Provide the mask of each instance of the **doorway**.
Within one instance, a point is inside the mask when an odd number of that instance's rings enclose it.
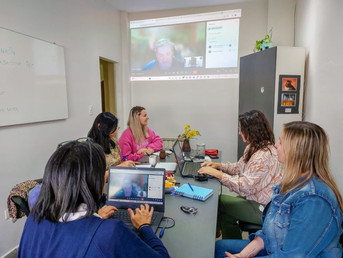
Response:
[[[100,65],[100,78],[101,78],[100,82],[101,92],[102,112],[111,112],[112,114],[116,114],[116,96],[115,91],[116,93],[115,76],[115,66],[116,68],[115,62],[100,57],[99,59]]]

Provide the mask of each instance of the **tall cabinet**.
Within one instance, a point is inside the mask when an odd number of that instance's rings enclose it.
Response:
[[[279,46],[241,57],[240,60],[239,102],[239,114],[255,109],[263,112],[269,121],[273,129],[276,141],[279,138],[283,124],[291,121],[302,120],[303,104],[303,93],[305,61],[305,49],[300,47],[285,47]],[[238,140],[238,160],[242,155],[246,145],[239,135]]]

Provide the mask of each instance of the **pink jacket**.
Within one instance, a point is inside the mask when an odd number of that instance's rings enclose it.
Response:
[[[155,150],[153,151],[158,151],[162,149],[163,147],[163,140],[157,135],[148,127],[147,128],[147,132],[148,130],[149,137],[145,139],[142,143],[138,144],[135,141],[134,137],[130,128],[127,128],[123,133],[119,139],[118,143],[121,150],[120,155],[122,160],[124,160],[123,156],[125,156],[126,160],[130,160],[137,161],[143,157],[145,153],[139,154],[137,154],[137,151],[142,148],[149,148]]]

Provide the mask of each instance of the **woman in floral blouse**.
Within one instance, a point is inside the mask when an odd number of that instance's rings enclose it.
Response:
[[[273,193],[272,187],[280,183],[282,179],[281,167],[278,161],[277,152],[274,146],[275,142],[274,135],[268,121],[262,112],[256,110],[252,110],[239,116],[239,132],[244,142],[248,143],[242,156],[238,162],[234,163],[224,163],[204,162],[198,173],[211,175],[219,179],[221,183],[237,194],[237,197],[226,195],[221,195],[219,199],[217,227],[217,237],[222,232],[222,239],[241,239],[241,233],[237,220],[262,225],[262,211],[270,199]]]

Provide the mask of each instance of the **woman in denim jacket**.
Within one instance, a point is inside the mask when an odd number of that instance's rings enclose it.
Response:
[[[274,188],[274,195],[263,212],[263,229],[249,236],[250,240],[222,240],[216,242],[216,257],[252,257],[256,256],[275,257],[342,257],[342,248],[339,243],[339,239],[342,232],[342,213],[343,203],[341,195],[329,169],[329,149],[327,136],[323,129],[317,125],[307,122],[292,122],[285,125],[279,140],[276,144],[279,161],[285,165],[285,173],[281,185]]]

